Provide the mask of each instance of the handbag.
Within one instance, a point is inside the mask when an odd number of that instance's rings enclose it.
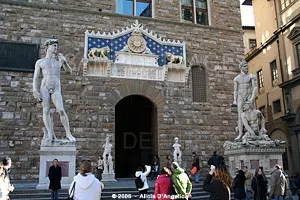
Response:
[[[76,182],[74,182],[74,183],[70,192],[70,193],[66,199],[67,200],[73,200],[75,193],[75,186]]]
[[[228,200],[232,199],[231,198],[231,192],[229,187],[227,186],[226,186],[229,196],[228,195]]]
[[[193,167],[191,170],[191,173],[195,175],[197,171],[197,167]]]

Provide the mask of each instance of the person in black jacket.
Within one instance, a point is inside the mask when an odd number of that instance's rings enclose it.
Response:
[[[234,179],[233,183],[234,197],[237,200],[244,200],[246,198],[245,187],[245,180],[246,180],[244,171],[243,170],[239,170],[238,173]]]
[[[226,165],[222,165],[217,168],[216,168],[212,164],[209,174],[207,175],[203,185],[203,190],[209,192],[210,194],[210,200],[229,200],[230,198],[230,188],[232,184],[232,180],[231,176],[225,166]]]
[[[214,165],[217,169],[219,166],[223,166],[225,165],[224,161],[224,157],[222,156],[217,155],[217,151],[214,151],[212,156],[211,157],[208,161],[208,165]]]
[[[267,181],[264,175],[262,170],[261,169],[257,169],[255,172],[255,175],[253,179],[252,180],[251,186],[254,192],[254,200],[266,200],[267,198],[267,192],[268,188],[267,185]]]
[[[51,196],[52,200],[58,200],[58,190],[61,189],[61,181],[62,175],[61,168],[58,164],[58,160],[56,159],[53,160],[53,165],[49,167],[49,172],[48,176],[50,181],[49,189],[51,189]]]

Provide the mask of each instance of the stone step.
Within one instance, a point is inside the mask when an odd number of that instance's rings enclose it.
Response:
[[[27,189],[27,191],[20,191],[17,193],[14,192],[10,194],[11,199],[16,200],[28,199],[32,199],[36,200],[45,198],[46,199],[50,197],[50,192],[49,190],[45,192],[35,191],[30,191],[30,193]],[[132,198],[138,197],[138,191],[129,191],[123,190],[125,191],[103,191],[102,194],[102,198],[100,199],[112,199],[112,195],[114,194],[118,195],[119,194],[123,194],[128,195],[130,194]],[[201,198],[201,199],[209,195],[207,194],[209,193],[202,191],[193,191],[192,194],[194,198]],[[59,197],[64,198],[65,198],[68,196],[68,192],[66,191],[59,191]],[[154,194],[154,190],[150,190],[149,189],[148,194]]]
[[[49,189],[42,189],[38,190],[34,188],[37,186],[33,183],[29,184],[25,184],[19,183],[21,184],[16,184],[15,191],[9,195],[12,200],[49,200],[51,193]],[[113,200],[112,195],[114,194],[118,195],[119,194],[130,194],[132,199],[138,199],[138,192],[134,185],[134,181],[131,180],[124,183],[120,182],[120,185],[112,184],[105,184],[105,187],[103,191],[101,200]],[[193,199],[205,199],[203,200],[209,199],[209,194],[202,189],[203,185],[202,183],[197,184],[193,183],[193,188],[192,193]],[[68,189],[60,189],[59,192],[59,199],[66,199],[68,195]],[[154,194],[154,182],[149,184],[150,188],[148,194]],[[121,198],[124,199],[126,198]]]

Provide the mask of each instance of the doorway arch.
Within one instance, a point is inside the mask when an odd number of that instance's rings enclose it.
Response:
[[[270,137],[273,140],[282,140],[287,142],[285,147],[285,151],[282,156],[283,165],[283,169],[287,172],[290,170],[289,161],[291,156],[290,154],[289,141],[285,133],[280,129],[276,129],[272,131]]]
[[[153,156],[157,153],[157,109],[154,103],[147,98],[141,95],[129,95],[120,100],[115,107],[115,172],[117,178],[126,178],[133,177],[138,166],[151,165]]]

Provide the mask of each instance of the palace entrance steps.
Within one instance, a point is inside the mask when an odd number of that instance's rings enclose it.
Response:
[[[102,190],[102,195],[101,200],[128,199],[138,200],[138,193],[135,187],[134,178],[121,178],[117,179],[118,183],[106,183],[103,192]],[[12,193],[10,195],[11,200],[51,200],[51,195],[50,190],[39,190],[35,189],[38,183],[13,183],[15,187],[15,191]],[[199,183],[193,183],[192,199],[195,200],[199,199],[208,200],[210,195],[202,189],[203,183],[202,181]],[[68,195],[68,189],[61,189],[59,192],[59,199],[62,200],[66,199]],[[155,181],[148,180],[148,182],[150,189],[147,194],[154,194],[154,189]],[[112,198],[113,194],[118,195],[119,198]],[[131,194],[131,198],[125,198],[128,197],[130,197]]]

